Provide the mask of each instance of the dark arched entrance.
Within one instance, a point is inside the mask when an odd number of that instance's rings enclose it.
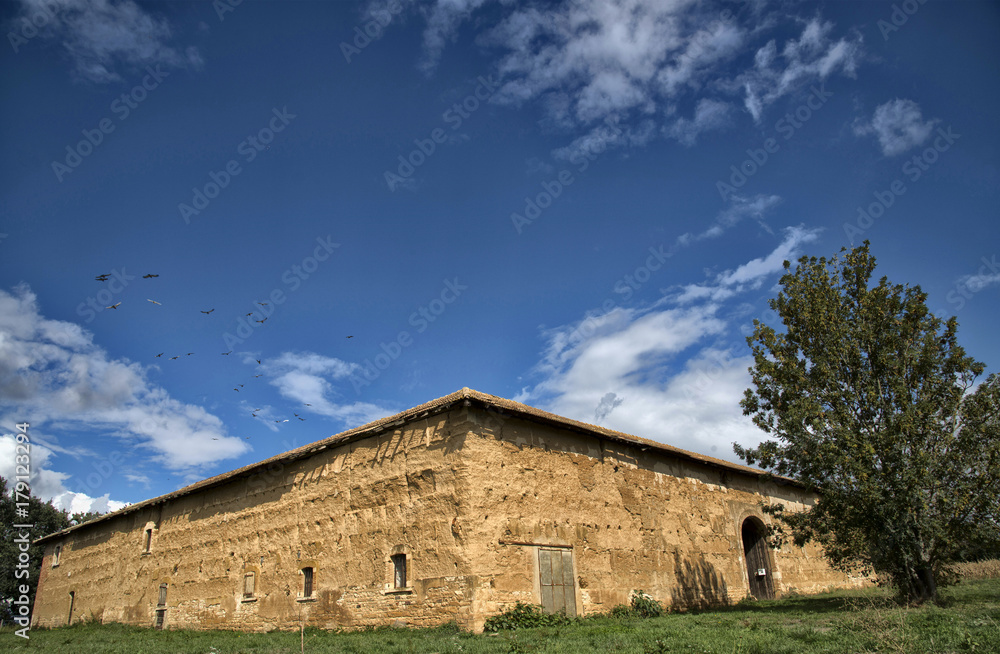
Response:
[[[759,519],[751,517],[742,522],[742,538],[751,595],[758,599],[774,599],[774,588],[765,527]]]

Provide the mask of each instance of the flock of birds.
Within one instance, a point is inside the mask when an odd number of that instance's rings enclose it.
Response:
[[[111,277],[111,273],[104,273],[96,276],[95,280],[101,282],[108,281]],[[157,278],[160,274],[147,273],[141,277],[145,279]],[[262,410],[258,408],[251,411],[251,417],[258,418]],[[123,302],[118,300],[115,304],[105,307],[107,309],[117,309]],[[200,313],[209,315],[216,311],[214,307],[208,310],[200,310]],[[245,388],[245,384],[238,384],[232,389],[239,393],[241,388]],[[258,320],[254,317],[255,322],[262,324],[269,318],[265,315],[262,319]],[[156,305],[162,306],[161,302],[147,298],[147,301]],[[275,419],[274,423],[287,423],[290,419]],[[296,413],[292,415],[300,421],[307,420]],[[168,357],[168,360],[178,360],[182,355]],[[219,353],[223,356],[231,355],[234,352],[231,350],[227,352]],[[166,352],[162,352],[155,355],[153,358],[161,358]],[[262,302],[255,302],[261,306],[268,306],[268,303]],[[244,315],[250,317],[255,316],[254,312],[250,312]],[[254,359],[259,366],[263,363],[260,359]],[[195,352],[189,352],[182,356],[192,356]],[[263,374],[255,374],[253,378],[260,378]],[[353,334],[346,337],[347,339],[353,338]],[[304,406],[313,406],[308,403],[304,403]],[[250,437],[245,437],[248,441]],[[216,437],[212,440],[218,440]]]

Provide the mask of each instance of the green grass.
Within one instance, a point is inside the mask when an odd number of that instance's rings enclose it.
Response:
[[[886,600],[886,593],[876,588],[741,604],[727,609],[673,614],[657,618],[620,620],[607,617],[590,617],[565,626],[537,628],[475,636],[451,626],[428,629],[379,629],[349,632],[330,632],[306,629],[305,652],[410,653],[587,652],[757,654],[860,652],[1000,652],[1000,579],[965,580],[945,591],[942,605],[902,608]],[[0,629],[0,650],[11,652],[34,650],[55,654],[123,653],[270,654],[300,652],[299,632],[246,633],[217,631],[155,630],[116,625],[80,624],[71,627],[30,631],[30,642],[16,637],[10,629]]]

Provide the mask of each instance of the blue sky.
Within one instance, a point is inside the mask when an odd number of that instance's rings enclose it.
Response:
[[[732,461],[732,443],[753,444],[762,438],[737,405],[749,382],[746,337],[754,319],[776,324],[768,309],[785,259],[829,255],[869,238],[880,276],[926,289],[933,312],[960,320],[960,342],[992,372],[999,361],[1000,257],[998,242],[1000,8],[988,2],[705,2],[636,0],[523,3],[484,0],[339,2],[118,2],[110,0],[24,0],[2,4],[3,48],[0,262],[0,475],[14,476],[13,424],[31,423],[34,492],[72,510],[118,508],[467,387]]]

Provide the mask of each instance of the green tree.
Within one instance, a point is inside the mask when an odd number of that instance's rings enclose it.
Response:
[[[16,499],[12,494],[5,479],[0,476],[0,561],[0,611],[6,613],[12,609],[12,602],[20,596],[19,588],[23,583],[30,587],[29,598],[33,606],[44,550],[43,546],[32,544],[28,549],[27,579],[17,576],[23,568],[18,568],[21,551],[15,540],[19,538],[21,533],[30,530],[14,529],[13,524],[34,524],[28,537],[32,541],[70,526],[70,519],[66,512],[55,508],[50,502],[43,502],[34,496],[29,498],[26,517],[18,517]],[[4,622],[9,623],[11,615],[4,615]]]
[[[948,567],[972,541],[997,543],[1000,508],[1000,377],[993,375],[976,386],[985,368],[957,345],[957,319],[941,320],[928,311],[921,287],[892,285],[884,277],[870,287],[875,261],[868,243],[829,259],[803,256],[794,270],[786,260],[779,295],[768,303],[784,322],[783,334],[755,320],[753,334],[747,338],[755,363],[750,370],[754,387],[746,390],[741,405],[757,426],[775,438],[752,448],[734,447],[740,457],[773,473],[798,479],[820,495],[807,511],[792,513],[779,504],[769,508],[779,519],[779,541],[788,527],[798,546],[812,539],[822,545],[830,562],[840,570],[874,572],[896,587],[903,599],[918,602],[937,599],[938,588],[949,580]]]

